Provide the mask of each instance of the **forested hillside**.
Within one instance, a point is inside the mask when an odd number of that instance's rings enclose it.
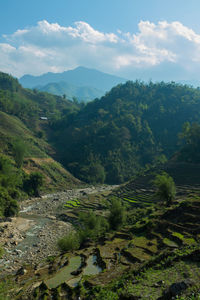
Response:
[[[46,137],[48,130],[49,124],[62,116],[68,112],[80,109],[75,104],[68,100],[45,93],[23,89],[16,79],[5,73],[0,73],[0,216],[11,216],[18,212],[18,201],[29,196],[39,196],[39,188],[43,188],[44,191],[51,191],[64,188],[75,185],[79,183],[70,173],[63,169],[61,165],[53,160],[51,157],[55,150],[49,145]]]
[[[101,99],[96,99],[87,105],[77,104],[62,97],[22,88],[18,81],[7,74],[0,73],[0,109],[5,113],[16,117],[22,121],[24,125],[28,127],[34,137],[30,144],[30,151],[36,151],[34,147],[38,143],[39,149],[43,148],[45,155],[51,155],[59,161],[78,178],[84,181],[93,182],[122,183],[139,172],[142,168],[164,162],[183,146],[183,142],[179,138],[183,128],[189,128],[193,122],[199,123],[200,111],[200,90],[174,83],[158,83],[128,82],[115,87]],[[186,138],[187,146],[189,138]],[[181,134],[186,135],[186,131]],[[39,142],[33,139],[39,139]]]
[[[178,141],[179,143],[178,135],[182,130],[184,122],[194,123],[199,121],[200,113],[200,90],[174,83],[152,83],[146,84],[136,81],[118,85],[103,97],[88,104],[81,110],[73,114],[65,116],[52,125],[52,129],[51,141],[54,145],[61,160],[68,169],[77,177],[87,181],[98,182],[118,183],[123,182],[138,172],[141,168],[149,164],[155,164],[164,161],[172,156],[179,148]]]
[[[38,122],[40,117],[47,117],[51,121],[61,118],[65,114],[69,111],[77,110],[78,108],[75,104],[62,97],[49,94],[44,92],[40,92],[36,90],[24,89],[18,82],[18,80],[9,75],[5,73],[0,73],[0,110],[9,114],[14,115],[21,119],[26,125],[36,131]]]
[[[42,86],[36,86],[37,90],[44,91],[55,95],[59,95],[61,96],[66,95],[67,99],[72,99],[76,98],[79,102],[87,102],[99,97],[103,96],[105,93],[99,89],[92,87],[85,86],[81,86],[81,87],[70,84],[66,82],[57,82],[53,83],[50,83],[46,85]]]

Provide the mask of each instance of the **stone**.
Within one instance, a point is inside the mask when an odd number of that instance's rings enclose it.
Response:
[[[23,275],[27,273],[27,270],[23,267],[22,267],[17,270],[16,275]]]
[[[180,282],[174,283],[168,288],[168,289],[164,291],[163,296],[158,299],[162,300],[161,299],[165,300],[163,299],[169,300],[173,298],[171,297],[175,297],[179,295],[184,291],[190,286],[192,285],[192,281],[189,279],[187,279]]]
[[[13,241],[9,244],[17,246],[18,244],[18,242],[17,241]]]

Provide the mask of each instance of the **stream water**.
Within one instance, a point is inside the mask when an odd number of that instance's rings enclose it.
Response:
[[[16,250],[19,251],[19,255],[27,250],[29,248],[34,245],[38,245],[37,244],[39,241],[38,233],[40,229],[44,227],[45,225],[51,221],[50,219],[43,217],[45,216],[36,215],[32,215],[25,213],[29,211],[27,207],[27,210],[21,211],[19,215],[20,217],[33,221],[33,224],[35,225],[30,226],[30,227],[26,233],[26,238],[24,239],[17,245]]]

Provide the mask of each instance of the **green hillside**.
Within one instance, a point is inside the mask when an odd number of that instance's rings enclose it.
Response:
[[[68,99],[72,99],[75,97],[78,101],[82,101],[87,102],[99,97],[103,96],[105,92],[93,87],[83,86],[79,87],[62,81],[63,82],[49,83],[47,85],[35,87],[41,91],[45,91],[52,94],[61,96],[66,95]]]
[[[17,140],[22,140],[26,149],[26,153],[25,156],[28,157],[46,157],[48,156],[48,152],[52,151],[49,145],[42,139],[40,139],[34,136],[32,132],[26,127],[24,123],[17,118],[17,117],[9,115],[3,112],[0,112],[0,136],[1,150],[3,153],[12,155],[12,143]]]
[[[164,162],[169,158],[180,148],[178,134],[180,133],[185,122],[199,122],[200,116],[200,90],[185,86],[173,83],[152,83],[146,84],[137,81],[135,82],[128,82],[115,87],[103,97],[88,104],[71,118],[65,116],[52,125],[52,129],[51,141],[65,166],[77,177],[87,181],[95,181],[111,183],[120,183],[127,180],[137,173],[140,169],[153,164]]]
[[[15,299],[78,299],[157,299],[199,299],[199,280],[200,196],[199,160],[200,130],[199,120],[200,114],[200,90],[178,84],[129,82],[117,86],[103,97],[85,105],[79,105],[61,97],[22,88],[15,79],[5,74],[0,75],[0,217],[17,215],[20,200],[49,191],[62,190],[75,187],[81,184],[58,161],[62,163],[79,178],[90,183],[119,183],[127,181],[111,191],[109,187],[101,186],[101,192],[97,193],[99,187],[89,187],[90,192],[81,189],[76,193],[70,190],[67,199],[51,198],[34,203],[33,212],[37,214],[39,204],[41,212],[50,213],[54,232],[66,223],[62,221],[70,222],[73,229],[70,234],[57,242],[63,252],[59,255],[47,257],[42,263],[23,266],[21,271],[4,278],[15,286],[5,288],[5,282],[0,280],[0,295],[9,290],[8,294]],[[173,184],[174,195],[170,199],[166,197],[168,185],[164,185],[164,193],[159,193],[154,179],[164,171],[168,183]],[[39,245],[31,243],[30,247],[36,248],[34,253],[40,253]],[[53,239],[52,232],[48,238]]]
[[[76,179],[56,161],[51,157],[56,151],[48,143],[46,137],[49,125],[54,120],[65,114],[79,109],[76,105],[67,100],[44,93],[26,90],[21,87],[16,79],[5,73],[0,73],[0,168],[0,216],[4,216],[14,215],[18,210],[18,201],[29,196],[39,195],[39,191],[30,185],[36,180],[41,193],[58,190],[63,190],[81,183]]]

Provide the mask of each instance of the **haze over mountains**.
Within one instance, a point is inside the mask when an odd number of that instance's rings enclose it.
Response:
[[[86,101],[91,100],[97,97],[100,97],[105,94],[105,92],[110,90],[114,86],[120,83],[124,83],[127,79],[119,77],[98,71],[99,70],[90,69],[83,67],[77,67],[76,69],[63,72],[64,73],[47,73],[39,76],[25,75],[19,79],[20,83],[27,88],[36,88],[39,90],[59,95],[65,94],[68,98],[77,97],[77,99]]]

